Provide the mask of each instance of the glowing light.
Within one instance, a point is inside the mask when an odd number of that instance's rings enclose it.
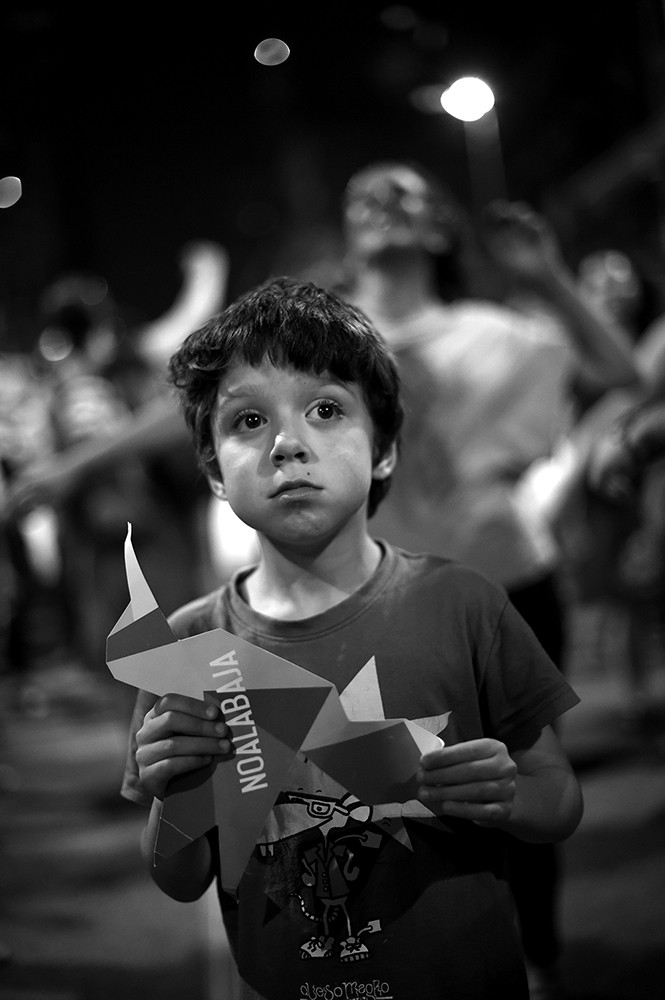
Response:
[[[8,176],[0,179],[0,208],[7,208],[12,206],[20,199],[22,192],[22,186],[19,177]]]
[[[256,47],[254,54],[254,58],[263,65],[268,66],[273,66],[278,65],[286,61],[290,55],[290,51],[289,47],[285,42],[278,38],[268,38],[261,41]]]
[[[495,102],[492,90],[484,81],[476,77],[466,77],[457,80],[441,94],[440,100],[442,108],[453,116],[463,121],[477,121],[490,111],[493,107]]]

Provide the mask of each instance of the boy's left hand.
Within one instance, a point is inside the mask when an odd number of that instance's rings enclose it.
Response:
[[[490,738],[482,738],[434,750],[422,757],[417,777],[420,784],[419,798],[434,814],[470,820],[481,826],[492,827],[502,825],[510,818],[516,790],[517,765],[510,756],[504,743]]]

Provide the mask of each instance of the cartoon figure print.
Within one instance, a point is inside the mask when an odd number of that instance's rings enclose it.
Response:
[[[285,794],[286,801],[305,806],[309,817],[315,820],[322,837],[317,843],[303,850],[300,859],[302,881],[309,891],[309,904],[303,895],[297,894],[303,911],[310,919],[320,924],[322,932],[314,935],[300,947],[301,959],[322,959],[334,956],[336,946],[338,961],[343,963],[359,961],[369,957],[369,949],[361,938],[381,930],[380,920],[376,919],[354,932],[347,903],[353,886],[361,873],[357,851],[360,846],[366,849],[378,850],[383,839],[380,833],[363,826],[346,829],[351,822],[366,824],[371,820],[371,808],[359,802],[354,796],[347,794],[338,799],[319,795],[309,795],[294,792]]]

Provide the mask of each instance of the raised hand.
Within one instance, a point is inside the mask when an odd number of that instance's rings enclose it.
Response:
[[[485,247],[497,263],[508,271],[527,279],[543,280],[553,272],[565,268],[557,238],[547,220],[524,202],[493,201],[485,210],[482,222],[482,234]]]

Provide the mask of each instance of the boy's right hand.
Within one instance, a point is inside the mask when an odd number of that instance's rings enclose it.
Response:
[[[179,694],[169,693],[158,698],[154,705],[145,715],[143,724],[136,734],[137,747],[136,758],[141,784],[152,796],[162,800],[168,784],[173,778],[186,772],[207,766],[217,758],[228,756],[233,750],[231,731],[224,721],[219,706]]]

